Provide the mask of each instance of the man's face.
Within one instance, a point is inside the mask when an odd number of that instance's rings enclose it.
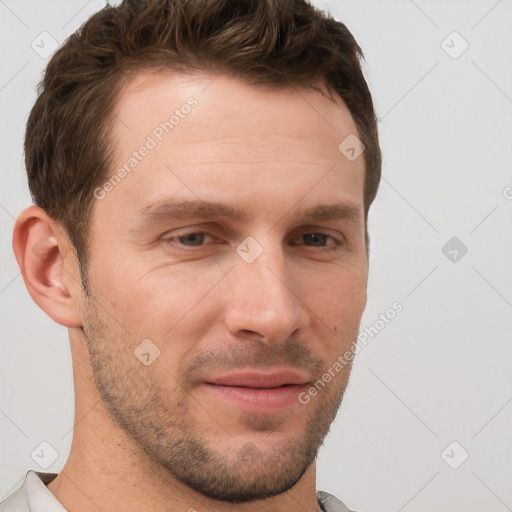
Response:
[[[349,377],[350,363],[336,373],[331,368],[356,339],[365,304],[368,264],[365,243],[363,203],[364,157],[351,161],[338,150],[338,145],[357,130],[348,110],[338,98],[338,106],[313,90],[251,86],[224,76],[192,76],[144,73],[129,81],[117,105],[112,141],[116,142],[110,184],[97,191],[91,227],[91,256],[88,269],[90,297],[83,304],[83,328],[90,354],[95,384],[112,419],[156,462],[174,477],[207,496],[228,501],[241,502],[272,496],[290,489],[310,467],[339,407]],[[298,399],[330,369],[333,376],[308,402]],[[213,202],[225,206],[219,211],[211,207]]]

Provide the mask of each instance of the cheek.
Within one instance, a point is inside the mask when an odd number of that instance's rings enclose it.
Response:
[[[309,280],[304,289],[304,302],[310,308],[312,321],[322,325],[322,329],[336,336],[327,336],[333,340],[333,344],[339,345],[340,339],[344,342],[356,336],[364,309],[366,305],[366,281],[364,273],[354,273],[344,270],[333,271],[328,278],[320,280]]]
[[[96,291],[101,305],[124,327],[135,336],[167,342],[177,336],[191,335],[202,330],[216,312],[219,303],[209,300],[210,291],[225,272],[220,266],[214,265],[207,268],[200,268],[195,264],[171,265],[149,270],[147,265],[133,257],[133,261],[119,261],[114,267],[97,269],[95,277]]]
[[[350,265],[338,264],[334,264],[326,267],[320,272],[315,273],[309,272],[305,272],[301,275],[297,276],[298,282],[301,283],[301,290],[305,298],[309,297],[330,310],[344,310],[357,312],[365,302],[366,298],[367,272],[365,266],[354,267]]]

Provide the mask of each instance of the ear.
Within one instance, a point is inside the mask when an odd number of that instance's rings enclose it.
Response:
[[[37,206],[30,206],[20,214],[15,224],[13,235],[13,249],[26,286],[32,298],[53,320],[66,327],[80,327],[82,324],[80,312],[80,302],[82,294],[82,288],[78,263],[74,249],[64,229],[56,222],[48,216],[44,210]]]

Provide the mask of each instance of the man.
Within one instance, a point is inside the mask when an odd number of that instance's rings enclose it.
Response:
[[[92,16],[52,57],[27,125],[25,149],[29,185],[35,204],[20,213],[12,242],[29,293],[52,319],[69,329],[75,383],[75,428],[70,455],[60,474],[28,471],[24,484],[0,505],[0,512],[66,510],[71,512],[158,511],[348,511],[334,496],[315,490],[315,457],[339,408],[349,378],[352,352],[366,302],[368,267],[367,216],[379,185],[381,159],[372,100],[360,67],[361,50],[346,27],[301,0],[126,0],[117,7],[109,6]]]

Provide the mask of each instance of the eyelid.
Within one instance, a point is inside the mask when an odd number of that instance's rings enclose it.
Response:
[[[215,231],[224,233],[224,230],[219,226],[214,229],[208,224],[212,223],[200,223],[198,224],[188,225],[171,229],[163,233],[160,238],[164,239],[175,238],[197,233],[203,233],[207,234],[211,236],[215,236],[213,232]]]

